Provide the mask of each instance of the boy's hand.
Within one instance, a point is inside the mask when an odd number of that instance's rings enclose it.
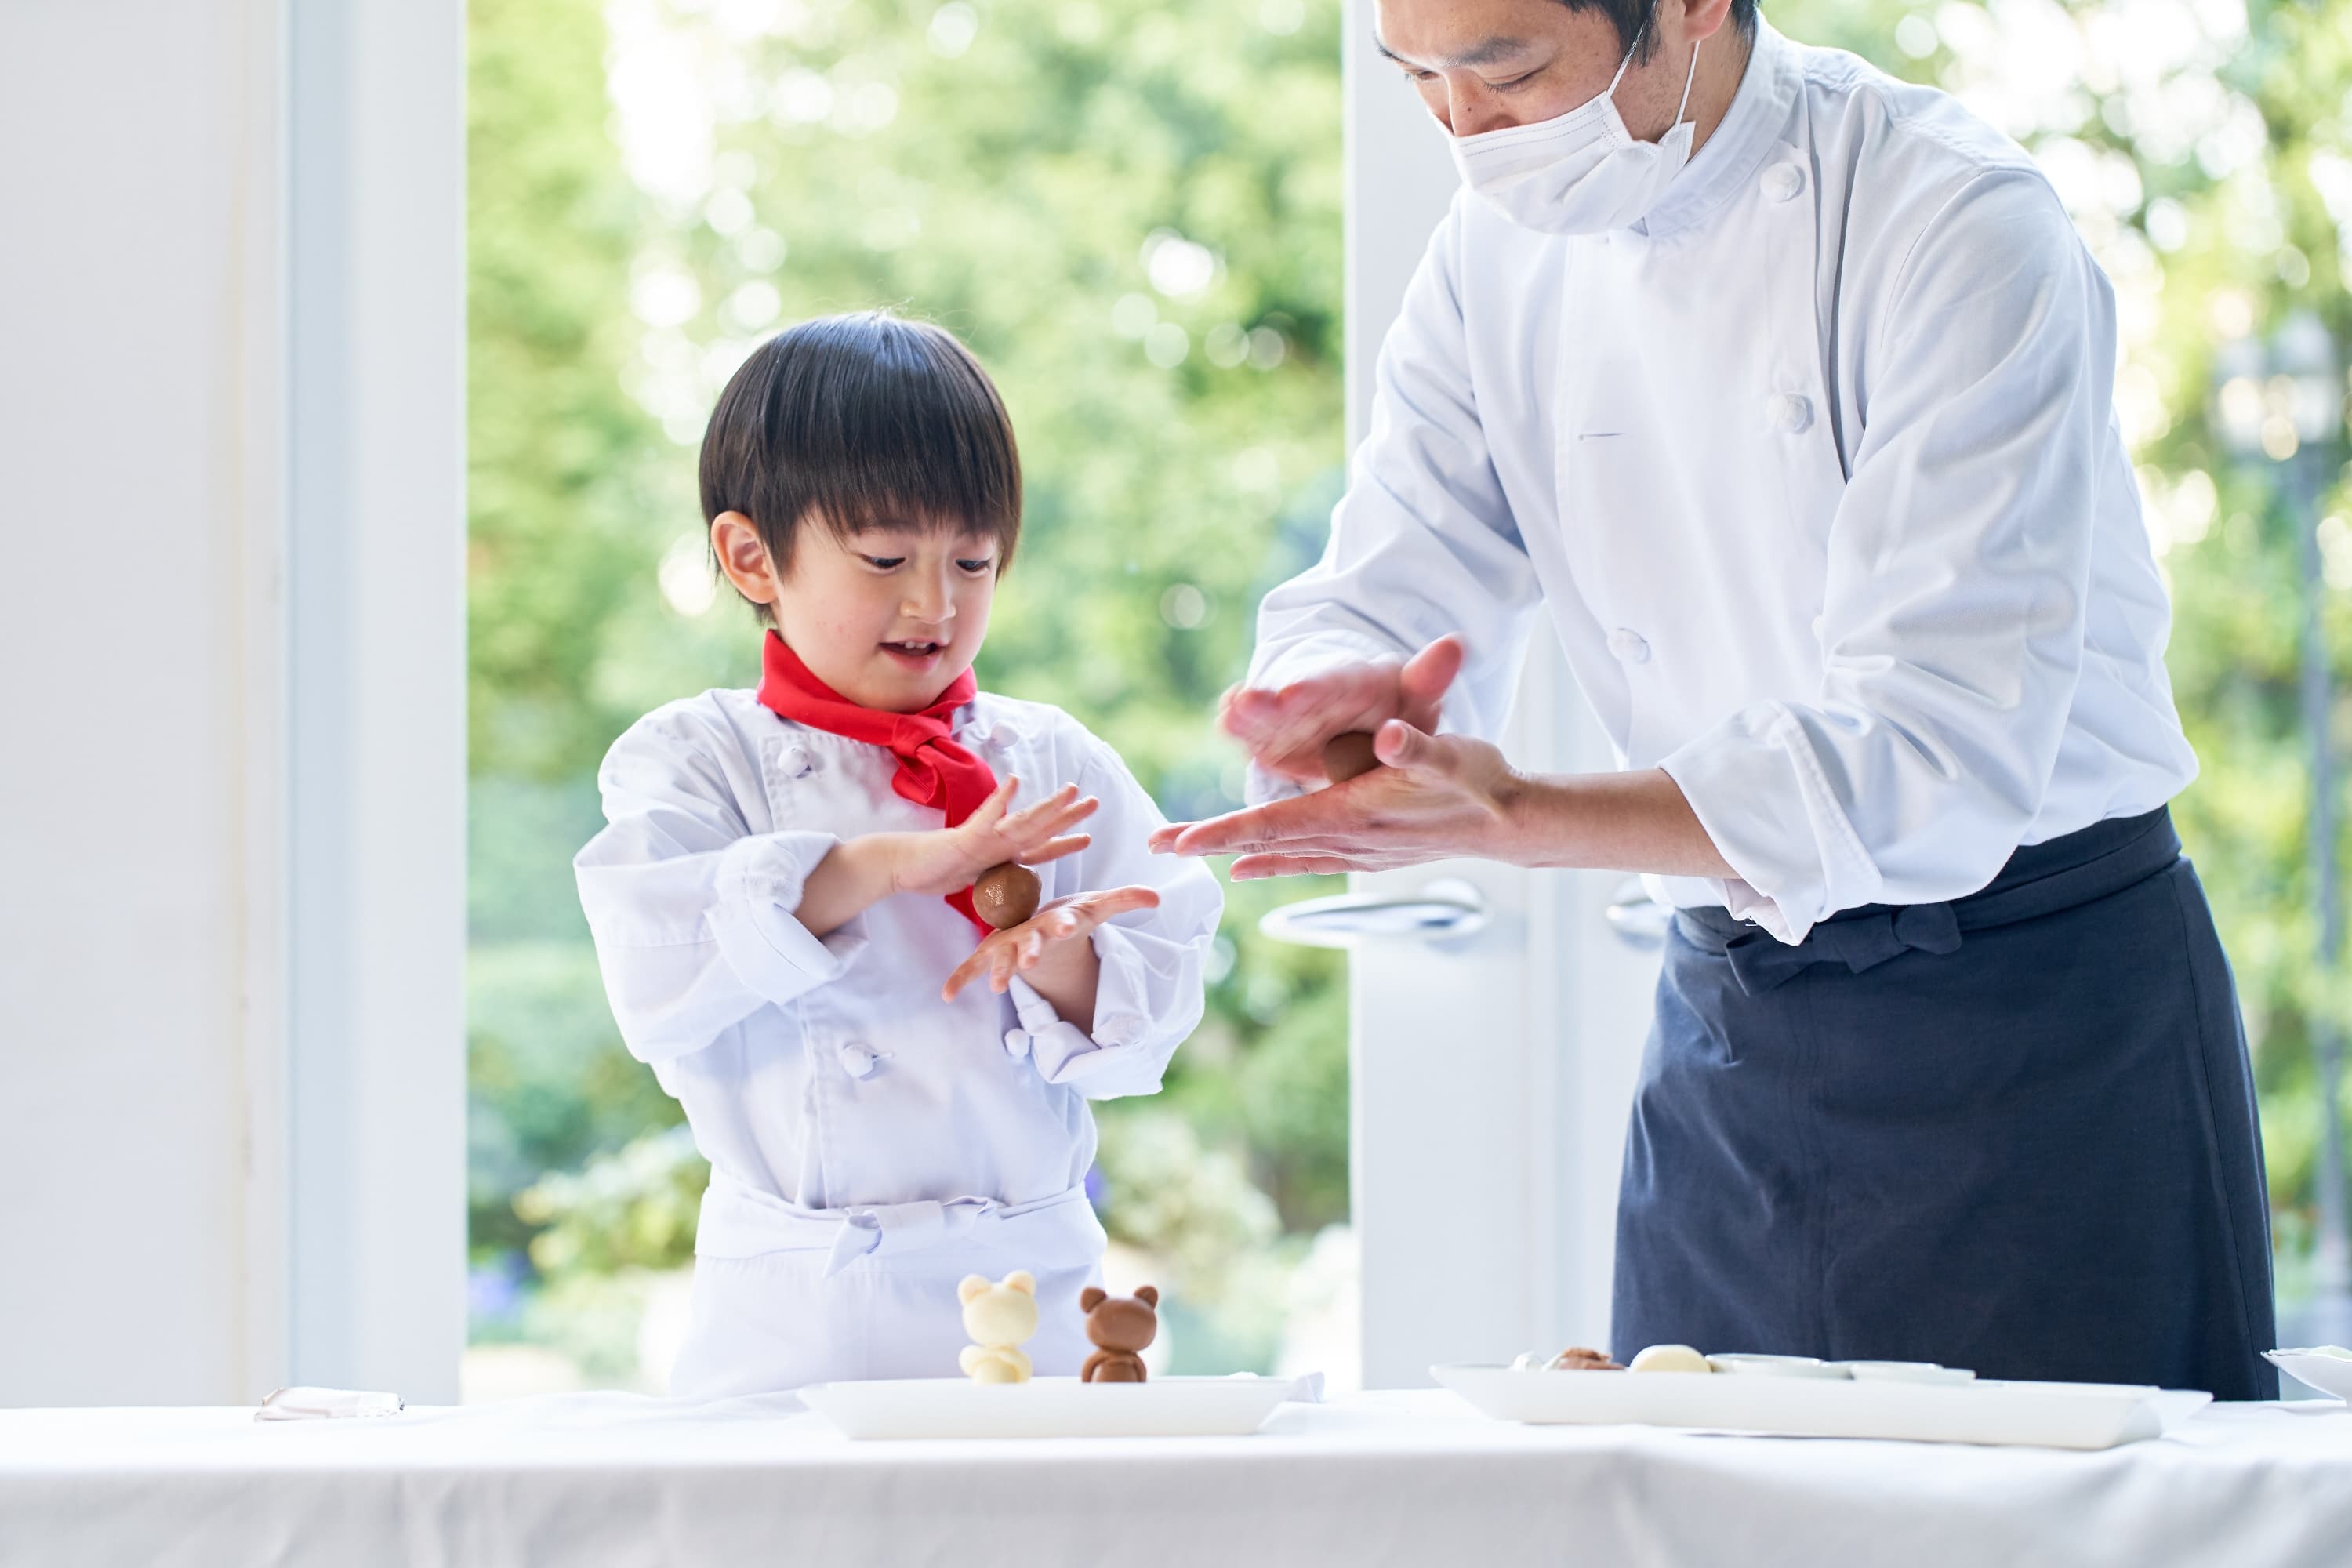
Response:
[[[1095,957],[1087,939],[1094,929],[1117,915],[1159,906],[1160,893],[1149,887],[1132,886],[1066,897],[1046,905],[1026,922],[990,934],[949,976],[941,995],[952,1001],[965,986],[985,974],[992,990],[1003,994],[1015,973],[1055,971],[1072,962],[1089,966]],[[1066,1018],[1072,1013],[1053,992],[1064,987],[1040,985]]]
[[[1007,807],[1018,785],[1018,777],[1010,776],[962,823],[949,828],[905,835],[891,877],[893,892],[946,896],[971,885],[982,871],[1010,860],[1034,867],[1084,849],[1092,841],[1087,834],[1070,834],[1068,830],[1095,813],[1100,803],[1094,797],[1079,798],[1074,784],[1036,805],[1008,816]]]

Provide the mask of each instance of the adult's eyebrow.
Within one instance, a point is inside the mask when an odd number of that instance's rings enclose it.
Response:
[[[1486,38],[1465,51],[1437,63],[1446,68],[1472,68],[1492,64],[1522,53],[1530,47],[1528,41],[1513,36],[1496,35]],[[1409,60],[1390,48],[1375,31],[1375,47],[1383,58],[1404,67],[1422,69],[1419,62]]]

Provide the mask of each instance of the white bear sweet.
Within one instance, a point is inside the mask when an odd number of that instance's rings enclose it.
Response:
[[[1034,1279],[1027,1270],[1015,1270],[996,1283],[979,1274],[968,1275],[958,1287],[965,1331],[974,1342],[961,1350],[959,1365],[969,1377],[980,1384],[1020,1384],[1031,1380],[1031,1360],[1018,1347],[1034,1334],[1038,1322]]]

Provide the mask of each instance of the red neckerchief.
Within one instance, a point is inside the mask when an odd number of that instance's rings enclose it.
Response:
[[[998,783],[985,761],[952,738],[948,718],[977,695],[976,679],[966,668],[931,705],[912,713],[897,713],[869,709],[846,700],[814,676],[775,631],[770,631],[764,644],[762,679],[757,693],[759,701],[783,719],[888,750],[898,763],[892,787],[898,795],[918,805],[943,810],[948,827],[961,824],[994,790]],[[969,886],[947,896],[947,901],[984,933],[992,930],[975,912]]]

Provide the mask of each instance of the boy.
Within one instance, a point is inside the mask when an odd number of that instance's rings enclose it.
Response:
[[[759,690],[716,690],[657,709],[616,741],[599,775],[608,826],[576,858],[579,886],[623,1038],[679,1101],[713,1172],[698,1228],[692,1322],[672,1392],[709,1397],[846,1379],[956,1375],[961,1277],[1028,1268],[1038,1279],[1040,1331],[1026,1348],[1041,1373],[1075,1373],[1087,1349],[1076,1298],[1096,1277],[1105,1237],[1082,1191],[1097,1140],[1087,1100],[1155,1091],[1171,1051],[1197,1023],[1222,895],[1206,869],[1147,853],[1161,815],[1109,749],[1058,710],[977,692],[970,669],[1019,530],[1018,453],[1003,404],[975,360],[946,331],[880,313],[816,320],[783,332],[753,353],[721,394],[701,448],[701,497],[719,567],[769,626]],[[1033,866],[1045,885],[1034,918],[992,932],[973,914],[969,888],[981,872],[1007,860]]]

